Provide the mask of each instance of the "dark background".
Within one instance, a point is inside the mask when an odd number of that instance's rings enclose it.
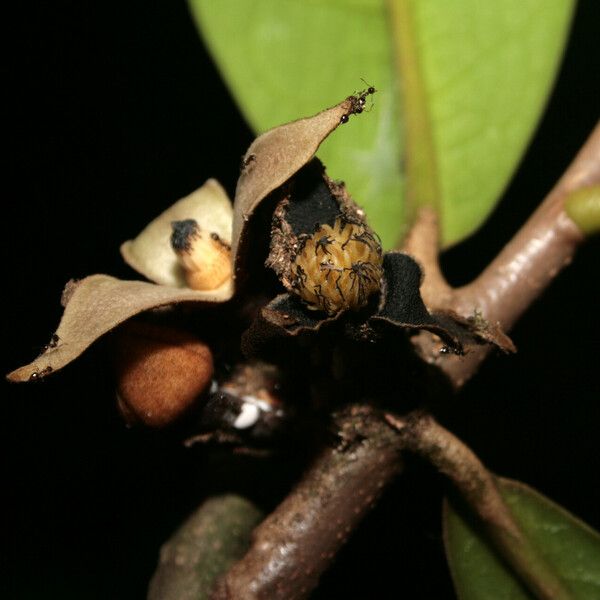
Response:
[[[121,260],[117,248],[169,204],[215,176],[233,193],[241,156],[252,139],[197,36],[184,2],[128,2],[124,3],[44,2],[35,0],[4,21],[10,33],[4,53],[10,70],[4,94],[9,98],[5,151],[8,155],[3,201],[5,319],[3,373],[31,360],[47,342],[61,314],[59,299],[65,281],[98,272],[133,277]],[[2,580],[0,592],[5,598],[142,598],[160,545],[209,488],[203,453],[186,451],[163,436],[125,429],[115,412],[110,384],[93,350],[61,374],[37,385],[2,385]],[[598,369],[600,338],[597,315],[598,239],[590,242],[513,331],[519,354],[490,360],[473,383],[446,410],[441,419],[468,442],[494,471],[529,483],[599,528],[600,520]],[[491,259],[562,173],[598,117],[598,22],[593,0],[581,3],[560,77],[541,126],[502,204],[479,233],[443,258],[451,280],[458,283],[468,280]],[[319,597],[397,597],[397,592],[383,592],[387,585],[404,587],[403,597],[453,597],[443,560],[439,526],[440,483],[426,470],[412,469],[389,491],[326,576]]]

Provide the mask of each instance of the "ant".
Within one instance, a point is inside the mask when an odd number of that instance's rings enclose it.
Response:
[[[359,299],[364,299],[366,292],[365,288],[368,283],[374,283],[377,279],[374,272],[376,270],[372,264],[367,262],[359,261],[352,264],[351,268],[348,268],[349,276],[352,281],[350,289],[354,288],[355,283],[358,283],[359,293]]]
[[[243,172],[246,170],[248,166],[256,160],[256,155],[252,153],[242,158],[240,167],[240,171]]]
[[[322,293],[321,284],[314,287],[313,292],[318,301],[324,311],[329,314],[331,313],[331,303],[329,299]]]
[[[358,107],[356,110],[357,113],[361,113],[363,111],[366,101],[367,96],[372,95],[377,91],[376,88],[367,83],[362,77],[361,79],[367,87],[363,90],[355,94],[358,103]]]
[[[333,243],[334,239],[326,235],[325,235],[318,239],[315,243],[315,257],[320,249],[324,254],[330,255],[331,254],[327,247]]]
[[[359,114],[363,112],[366,102],[366,98],[376,92],[376,88],[369,84],[362,78],[361,79],[367,87],[366,88],[347,97],[347,101],[349,101],[351,105],[350,111],[342,116],[339,121],[343,124],[348,122],[351,114]]]
[[[296,265],[296,272],[295,277],[292,283],[292,286],[297,289],[305,287],[307,279],[306,273],[300,265]]]
[[[353,241],[365,244],[368,248],[376,250],[380,252],[381,250],[381,246],[380,242],[376,236],[376,234],[364,230],[360,233],[353,233],[341,246],[342,250],[345,250],[345,248],[349,242]]]
[[[60,339],[58,335],[56,333],[52,335],[50,342],[43,347],[43,353],[47,352],[48,350],[56,348]]]
[[[42,380],[45,376],[49,375],[53,370],[51,366],[46,367],[40,371],[36,371],[32,372],[29,378],[29,381],[38,381]]]

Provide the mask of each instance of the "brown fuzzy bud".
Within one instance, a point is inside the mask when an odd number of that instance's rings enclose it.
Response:
[[[196,221],[192,219],[172,222],[171,246],[176,253],[185,272],[186,280],[190,288],[204,291],[216,289],[231,277],[232,271],[230,246],[215,233],[211,233],[201,229]]]
[[[140,422],[152,427],[163,427],[174,421],[193,405],[198,396],[210,385],[213,373],[213,358],[209,347],[189,333],[168,327],[139,322],[129,322],[118,331],[114,351],[114,359],[117,381],[117,397],[119,410],[129,424]]]

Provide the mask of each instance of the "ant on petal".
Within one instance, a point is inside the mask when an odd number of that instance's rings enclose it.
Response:
[[[349,112],[341,116],[340,122],[343,124],[348,122],[350,115],[362,113],[366,104],[367,97],[373,94],[377,91],[375,87],[369,84],[362,78],[361,79],[367,87],[366,88],[347,97],[347,101],[349,101],[351,105]]]

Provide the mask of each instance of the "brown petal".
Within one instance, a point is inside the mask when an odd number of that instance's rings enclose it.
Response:
[[[240,247],[246,232],[246,225],[251,216],[262,200],[284,183],[312,158],[321,143],[340,123],[342,117],[351,113],[353,108],[352,99],[347,99],[339,104],[315,115],[280,126],[268,131],[257,138],[249,148],[243,160],[242,171],[238,181],[235,198],[232,243],[232,251],[237,272],[239,268]]]
[[[14,371],[7,376],[10,381],[21,382],[43,377],[60,369],[75,359],[99,338],[133,316],[153,308],[185,302],[205,303],[224,302],[232,297],[232,282],[227,282],[218,289],[206,292],[162,286],[140,281],[124,281],[105,275],[93,275],[82,280],[75,285],[70,284],[68,301],[61,322],[46,351],[31,363]]]
[[[192,219],[196,221],[201,229],[210,233],[217,233],[220,239],[230,244],[231,240],[233,212],[231,202],[222,186],[214,179],[209,179],[202,187],[175,203],[150,223],[135,239],[127,241],[121,246],[121,254],[128,265],[147,278],[162,285],[181,287],[187,286],[183,270],[171,245],[170,240],[172,231],[171,222]]]

